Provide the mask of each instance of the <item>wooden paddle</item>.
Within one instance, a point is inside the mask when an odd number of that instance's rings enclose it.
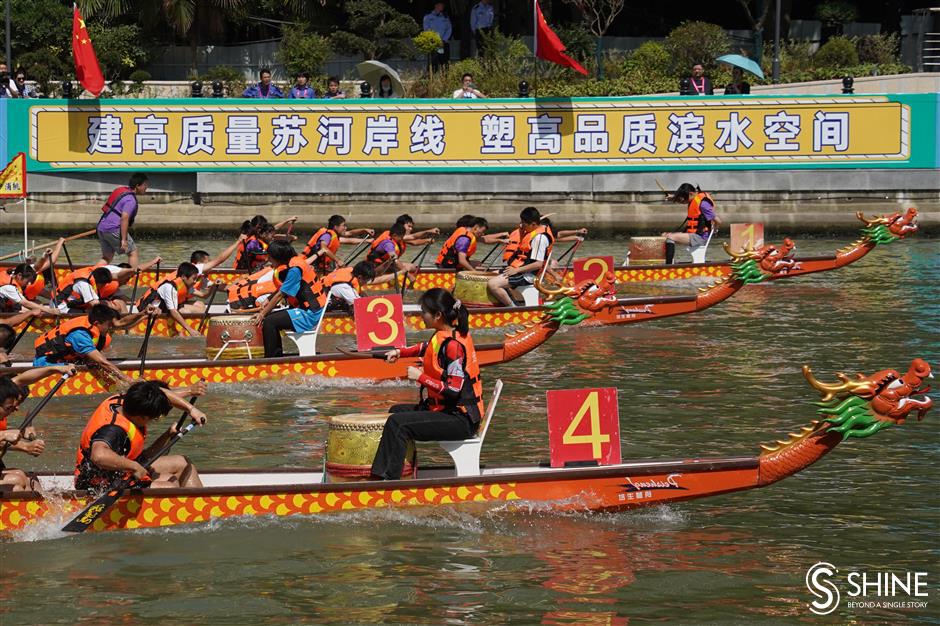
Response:
[[[140,268],[138,267],[135,272],[135,277],[134,284],[132,292],[131,305],[136,307],[136,296],[138,288],[139,280],[141,272]]]
[[[574,242],[562,255],[558,257],[557,263],[559,267],[564,267],[567,262],[569,262],[564,259],[570,254],[572,259],[575,252],[580,246],[583,241],[583,238],[580,238]]]
[[[500,247],[504,246],[504,244],[496,243],[485,256],[480,262],[480,266],[483,266],[489,259],[492,254]]]
[[[63,242],[62,249],[66,257],[70,272],[73,272],[75,269],[66,246]]]
[[[27,415],[18,428],[20,437],[22,437],[25,431],[31,424],[38,414],[46,405],[71,376],[71,374],[63,374],[60,379],[31,411]],[[0,448],[0,458],[1,460],[9,448],[13,445],[9,442],[4,442],[1,450]]]
[[[32,251],[41,248],[53,246],[58,243],[58,239],[53,241],[35,245],[23,251],[19,251],[5,255],[0,256],[0,261],[9,259]],[[64,239],[65,242],[72,241],[92,235],[96,233],[95,228],[75,235],[70,236]]]
[[[86,507],[61,530],[65,532],[81,533],[88,529],[112,507],[125,491],[137,485],[137,480],[126,475],[114,480],[106,492]],[[177,433],[171,437],[169,441],[149,459],[140,465],[149,470],[154,462],[167,453],[176,443],[197,426],[195,421],[183,428],[184,421],[189,417],[189,411],[184,411],[177,424]],[[196,395],[190,398],[190,404],[194,404],[196,400]]]
[[[140,361],[138,373],[139,378],[143,378],[144,369],[145,369],[146,358],[149,342],[156,319],[156,315],[149,315],[144,337],[143,342],[137,356]]]
[[[27,332],[35,320],[35,317],[31,317],[31,318],[27,320],[25,325],[23,329],[18,333],[12,344],[9,348],[7,352],[12,353],[16,346],[22,338]]]
[[[400,294],[403,298],[408,288],[414,284],[417,274],[421,269],[421,264],[434,241],[433,237],[414,258],[411,262],[418,267],[413,279],[408,273],[404,278]],[[410,279],[410,286],[409,283],[409,277]]]
[[[206,307],[203,315],[196,329],[201,332],[205,325],[207,321],[209,316],[209,312],[219,287],[219,283],[213,283]]]
[[[364,359],[367,358],[385,359],[388,352],[389,352],[397,348],[382,349],[380,348],[362,352],[350,350],[342,347],[337,347],[337,350],[343,354],[351,357]]]
[[[345,266],[349,265],[369,244],[372,241],[364,238],[342,262],[342,265]]]

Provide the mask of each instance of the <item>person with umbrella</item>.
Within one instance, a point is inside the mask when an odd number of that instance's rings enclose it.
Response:
[[[743,77],[743,70],[737,66],[732,69],[732,81],[726,85],[724,89],[724,95],[741,95],[750,93],[750,85]]]
[[[399,98],[400,96],[393,90],[391,78],[387,75],[383,75],[380,79],[379,83],[379,87],[376,94],[376,98]]]
[[[746,71],[763,80],[764,75],[758,63],[751,59],[743,55],[733,54],[719,56],[716,60],[732,66],[732,82],[725,87],[725,95],[750,94],[750,85],[743,78],[743,72]]]

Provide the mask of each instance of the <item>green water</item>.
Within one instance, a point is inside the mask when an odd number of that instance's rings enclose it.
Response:
[[[767,488],[642,511],[608,515],[484,512],[451,508],[417,511],[384,510],[316,517],[234,519],[186,527],[49,539],[48,528],[0,545],[0,624],[155,624],[300,624],[417,623],[423,624],[830,623],[937,623],[940,619],[940,494],[940,410],[921,422],[911,421],[866,440],[852,440],[803,473]],[[846,269],[746,289],[730,300],[703,313],[619,328],[566,330],[523,359],[483,371],[487,389],[498,376],[507,384],[483,451],[483,463],[534,462],[547,459],[545,390],[597,386],[617,386],[624,458],[756,454],[759,443],[779,438],[813,418],[814,395],[799,370],[810,363],[819,378],[832,381],[836,371],[871,373],[888,367],[904,371],[915,356],[940,366],[940,240],[917,238],[883,247]],[[320,417],[376,409],[415,397],[406,383],[354,387],[311,381],[304,384],[248,384],[214,387],[200,403],[212,422],[178,447],[202,467],[319,466],[327,430]],[[832,563],[841,571],[927,571],[927,608],[848,608],[844,585],[841,606],[827,618],[811,614],[804,575],[818,560]],[[34,469],[70,469],[79,430],[100,397],[53,400],[38,420],[48,451],[38,459],[8,455],[9,464]],[[169,250],[165,242],[143,242],[144,256],[159,249],[174,259],[197,244],[217,251],[223,242],[182,241]],[[154,340],[159,354],[199,354],[199,340]],[[798,254],[828,254],[849,240],[801,240]],[[623,241],[589,241],[585,252],[622,254]],[[633,289],[680,295],[702,284],[688,283]],[[440,452],[427,445],[419,447],[422,462],[447,461]],[[117,354],[134,353],[140,338],[118,338]],[[94,242],[72,245],[73,258],[91,257]]]

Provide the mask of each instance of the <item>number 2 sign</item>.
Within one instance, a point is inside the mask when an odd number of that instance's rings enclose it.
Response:
[[[354,313],[358,351],[365,351],[379,347],[391,347],[400,348],[405,346],[405,329],[403,315],[403,303],[401,295],[394,295],[359,298],[354,301]]]
[[[551,467],[564,467],[566,463],[571,463],[596,461],[600,466],[621,463],[617,392],[616,388],[594,388],[596,389],[552,390],[547,392],[547,407]]]
[[[575,284],[579,283],[584,280],[591,280],[597,285],[608,271],[614,270],[614,260],[612,256],[600,256],[596,257],[579,258],[574,260],[574,280]]]

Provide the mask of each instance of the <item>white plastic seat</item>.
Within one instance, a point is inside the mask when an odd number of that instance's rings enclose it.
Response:
[[[300,332],[284,332],[284,336],[291,340],[296,346],[300,356],[316,356],[316,342],[319,331],[326,315],[325,309],[321,314],[315,330]],[[327,293],[327,302],[329,302],[330,293]]]
[[[457,477],[468,476],[475,476],[480,474],[480,454],[483,443],[502,390],[503,384],[502,380],[497,380],[494,387],[493,396],[479,427],[477,435],[469,439],[449,441],[438,441],[438,443],[445,451],[449,453],[455,464],[456,473]]]
[[[707,250],[709,244],[714,234],[715,230],[713,227],[709,232],[709,234],[704,245],[692,247],[691,246],[687,248],[692,258],[692,262],[696,264],[705,263]]]
[[[533,285],[529,285],[518,289],[517,290],[523,300],[525,306],[536,306],[540,304],[540,297],[541,295],[537,288]]]

